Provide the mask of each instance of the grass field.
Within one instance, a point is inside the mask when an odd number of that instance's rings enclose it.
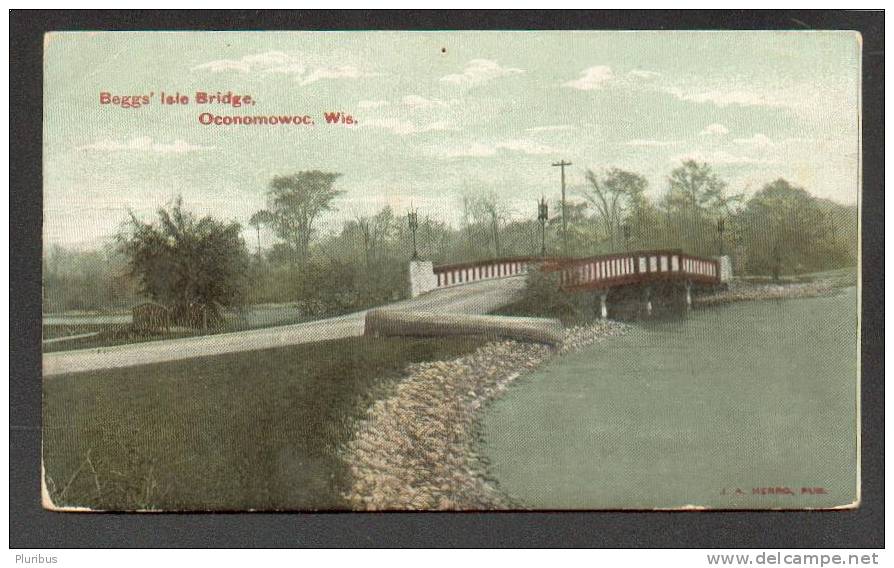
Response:
[[[56,506],[80,506],[109,510],[158,509],[162,510],[345,509],[341,494],[347,485],[347,469],[337,456],[337,448],[350,438],[353,420],[364,413],[370,402],[386,390],[410,362],[449,358],[474,349],[481,340],[467,338],[419,339],[361,337],[269,350],[241,353],[131,368],[51,377],[44,381],[44,458],[47,488]]]

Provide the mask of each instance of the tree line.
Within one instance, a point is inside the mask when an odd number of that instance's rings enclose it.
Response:
[[[340,174],[314,170],[273,177],[266,191],[266,207],[247,219],[255,239],[244,240],[240,223],[193,216],[179,201],[159,211],[156,220],[142,221],[132,215],[113,246],[103,252],[77,253],[54,247],[44,259],[45,311],[116,308],[142,297],[185,311],[191,305],[206,306],[215,313],[244,304],[291,302],[310,316],[332,315],[401,299],[406,291],[406,263],[415,251],[407,215],[386,206],[374,213],[348,217],[337,230],[325,230],[326,215],[336,209]],[[749,197],[734,192],[708,164],[686,161],[669,173],[665,190],[655,199],[648,194],[648,181],[640,174],[616,168],[585,171],[584,184],[570,191],[564,207],[567,234],[563,230],[561,201],[549,199],[549,214],[541,227],[534,201],[526,218],[496,191],[467,192],[463,197],[459,227],[422,212],[416,218],[416,251],[422,258],[441,264],[497,257],[539,255],[544,244],[547,256],[587,256],[635,249],[680,248],[694,255],[717,256],[721,251],[732,256],[737,274],[780,276],[853,266],[857,257],[857,208],[818,198],[784,179],[773,180]],[[276,237],[274,245],[262,249],[260,237],[262,228]]]

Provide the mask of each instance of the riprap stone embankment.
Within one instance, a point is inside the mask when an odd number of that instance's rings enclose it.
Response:
[[[345,497],[353,508],[364,510],[470,510],[515,508],[521,505],[511,501],[488,476],[486,461],[476,453],[476,422],[482,408],[501,394],[519,376],[533,370],[554,354],[572,351],[608,337],[623,334],[628,326],[617,322],[607,321],[566,330],[563,345],[557,349],[540,344],[505,340],[487,342],[475,351],[453,360],[413,364],[389,396],[372,404],[365,419],[356,424],[354,436],[341,453],[351,472],[351,486]]]

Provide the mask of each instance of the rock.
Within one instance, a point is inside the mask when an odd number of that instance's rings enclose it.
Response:
[[[506,390],[511,383],[525,372],[536,368],[555,353],[566,353],[608,337],[623,334],[627,329],[626,325],[611,321],[565,329],[563,346],[558,350],[542,345],[503,340],[486,343],[473,352],[449,361],[438,361],[407,366],[404,377],[389,397],[370,405],[365,419],[355,424],[353,438],[340,451],[342,459],[350,465],[352,484],[345,497],[353,508],[370,510],[417,509],[485,510],[510,508],[515,505],[494,483],[488,474],[486,460],[474,453],[478,431],[476,424],[480,409]]]

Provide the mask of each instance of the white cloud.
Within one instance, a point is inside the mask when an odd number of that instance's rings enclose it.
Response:
[[[735,143],[758,148],[770,148],[774,147],[778,144],[767,136],[761,133],[758,133],[748,138],[741,138],[733,140]]]
[[[311,67],[297,55],[287,53],[279,51],[270,51],[264,53],[247,55],[237,59],[219,59],[195,66],[190,70],[217,73],[227,72],[292,75],[302,86],[326,79],[372,77],[378,74],[365,72],[353,65],[321,66]]]
[[[632,139],[623,144],[627,146],[642,147],[666,147],[676,145],[680,143],[680,141],[670,140],[662,140],[640,139]]]
[[[634,69],[627,73],[629,76],[640,79],[652,79],[660,76],[662,74],[654,71]]]
[[[573,125],[569,125],[564,125],[543,126],[535,127],[531,127],[524,130],[532,133],[544,132],[569,131],[573,129]]]
[[[436,131],[441,131],[454,130],[447,121],[443,120],[434,121],[423,125],[418,125],[410,121],[398,118],[374,118],[361,123],[365,126],[370,127],[382,128],[400,135],[408,135]]]
[[[698,103],[710,103],[720,107],[735,105],[740,106],[753,106],[776,107],[795,106],[800,103],[793,101],[788,101],[778,93],[752,88],[720,89],[716,88],[702,89],[683,89],[676,87],[665,87],[664,91],[673,95],[683,101]]]
[[[776,162],[772,160],[759,158],[755,158],[743,155],[739,155],[724,151],[705,152],[697,150],[688,153],[679,155],[672,157],[669,161],[677,165],[683,161],[692,160],[701,163],[707,163],[711,165],[734,165],[757,164],[771,164]]]
[[[402,98],[402,103],[406,106],[415,109],[445,108],[449,105],[443,101],[435,99],[429,99],[416,95],[408,95]]]
[[[349,65],[344,66],[328,67],[321,67],[314,70],[308,74],[297,79],[301,85],[307,85],[323,79],[352,78],[352,79],[370,76],[373,76],[374,74],[365,73],[355,66]]]
[[[490,144],[478,142],[476,142],[460,147],[449,149],[442,155],[447,158],[470,157],[491,157],[496,155],[501,152],[514,152],[529,155],[551,154],[557,152],[557,150],[549,146],[533,142],[529,140],[508,140]]]
[[[219,72],[234,71],[244,73],[249,73],[253,71],[283,72],[287,69],[300,66],[300,73],[304,73],[304,68],[297,59],[283,52],[275,51],[244,56],[238,59],[224,59],[207,62],[193,67],[192,71],[202,71]]]
[[[721,124],[717,123],[713,123],[705,127],[699,134],[703,136],[722,136],[728,134],[729,132],[728,128]]]
[[[389,105],[388,101],[382,100],[363,100],[358,102],[358,107],[364,109],[372,109],[379,108]]]
[[[522,69],[500,66],[495,60],[479,59],[474,59],[469,62],[462,73],[446,75],[440,78],[440,82],[450,83],[465,86],[473,86],[498,78],[506,76],[524,73]]]
[[[191,144],[183,140],[178,139],[170,143],[155,142],[151,137],[139,137],[124,141],[105,139],[86,145],[78,146],[76,150],[111,153],[120,152],[138,152],[164,154],[180,154],[197,151],[213,149],[212,147]]]
[[[575,80],[567,81],[561,85],[580,90],[594,90],[603,88],[608,83],[614,79],[614,75],[610,66],[600,66],[589,67],[581,72],[581,76]]]

